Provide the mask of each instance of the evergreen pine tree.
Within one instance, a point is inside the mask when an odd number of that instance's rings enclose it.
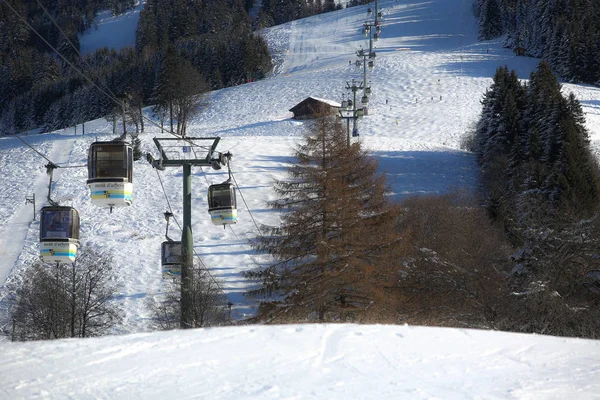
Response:
[[[139,137],[139,133],[135,132],[130,134],[132,135],[131,136],[133,148],[133,157],[134,161],[140,160],[142,157],[141,145],[141,141]]]
[[[560,208],[580,216],[589,216],[597,207],[600,195],[598,169],[597,162],[589,147],[589,134],[585,126],[584,116],[580,104],[571,92],[568,98],[561,101],[560,114],[558,124],[564,137],[558,158],[556,162],[555,173],[559,175],[557,179],[560,183]]]
[[[484,0],[480,11],[479,34],[479,40],[488,40],[499,36],[503,33],[502,12],[498,0]]]

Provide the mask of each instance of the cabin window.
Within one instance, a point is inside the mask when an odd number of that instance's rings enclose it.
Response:
[[[69,208],[65,210],[43,210],[42,212],[41,237],[47,239],[67,239],[69,238],[78,239],[79,221]]]
[[[129,148],[120,144],[111,145],[110,143],[92,147],[90,171],[90,178],[125,178],[131,183],[131,172],[129,166],[132,165],[132,151],[128,152]]]
[[[181,257],[182,253],[181,242],[164,242],[163,245],[163,264],[181,264]]]
[[[236,202],[235,195],[228,185],[226,187],[220,188],[213,188],[212,193],[210,200],[210,207],[213,208],[232,207],[236,207]]]

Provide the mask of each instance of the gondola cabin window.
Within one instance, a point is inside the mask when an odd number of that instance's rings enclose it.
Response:
[[[78,235],[79,227],[79,222],[76,218],[72,218],[73,214],[70,210],[45,210],[43,214],[43,220],[41,226],[42,231],[40,236],[45,239],[79,239]]]
[[[132,182],[132,176],[133,152],[131,147],[120,143],[96,143],[90,152],[89,179],[100,178],[124,178],[127,182]]]
[[[78,213],[73,207],[59,206],[46,206],[41,209],[40,214],[40,257],[43,262],[73,263],[76,259],[79,245],[79,228],[80,222]]]
[[[182,247],[180,241],[167,241],[162,243],[161,248],[161,253],[162,275],[164,279],[170,279],[179,278],[181,275],[182,253]]]
[[[213,185],[212,189],[209,193],[209,209],[230,208],[236,208],[236,203],[235,192],[232,190],[230,185]]]
[[[178,242],[164,242],[162,245],[162,249],[163,253],[162,258],[162,264],[164,265],[181,264],[181,257],[182,253],[181,242],[177,241]]]
[[[211,219],[214,225],[228,225],[237,223],[236,195],[234,186],[229,181],[221,184],[211,185],[208,192],[208,200],[209,206],[208,210],[211,216]]]

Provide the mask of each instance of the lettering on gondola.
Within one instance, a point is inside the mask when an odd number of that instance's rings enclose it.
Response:
[[[97,188],[124,188],[125,184],[123,183],[94,183],[94,187]]]

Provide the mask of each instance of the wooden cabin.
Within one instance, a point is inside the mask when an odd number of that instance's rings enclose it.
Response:
[[[341,104],[330,100],[310,96],[290,109],[293,114],[293,119],[312,119],[327,115],[336,115]]]
[[[526,49],[522,47],[519,46],[513,49],[516,55],[519,56],[525,56],[526,54]]]

